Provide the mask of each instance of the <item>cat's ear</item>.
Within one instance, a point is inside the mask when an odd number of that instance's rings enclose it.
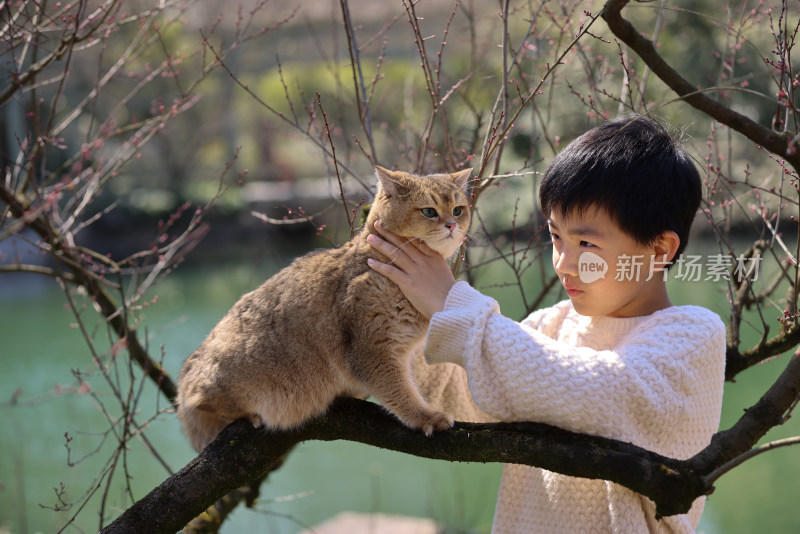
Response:
[[[464,188],[465,185],[470,176],[473,169],[469,168],[450,174],[453,180],[455,185],[460,188]]]
[[[377,165],[374,165],[377,176],[380,182],[381,188],[386,195],[395,195],[398,191],[398,187],[397,174],[394,172]]]

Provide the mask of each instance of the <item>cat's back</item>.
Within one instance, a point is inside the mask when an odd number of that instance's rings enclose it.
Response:
[[[417,314],[396,286],[369,268],[365,259],[374,254],[369,244],[359,242],[357,238],[337,248],[314,251],[299,257],[256,289],[242,296],[210,334],[207,342],[226,346],[226,353],[235,352],[241,354],[257,353],[264,354],[278,347],[295,351],[318,352],[319,344],[332,350],[339,350],[358,329],[364,317],[384,316],[388,319],[396,316],[399,309],[407,309],[413,316]]]
[[[317,316],[335,315],[349,291],[354,290],[353,284],[358,285],[361,290],[368,290],[373,284],[359,282],[359,278],[377,282],[379,277],[374,277],[366,262],[368,250],[353,239],[340,247],[313,251],[297,258],[288,266],[266,281],[257,289],[243,297],[242,301],[249,301],[263,309],[270,309],[279,314],[291,316],[298,315],[305,318],[310,314]],[[379,282],[379,287],[383,290],[383,284]]]

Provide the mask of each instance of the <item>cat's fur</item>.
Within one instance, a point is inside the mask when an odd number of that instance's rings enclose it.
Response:
[[[188,357],[181,370],[177,403],[183,428],[195,450],[203,450],[227,424],[238,418],[247,418],[256,426],[292,428],[323,412],[337,396],[373,396],[408,427],[421,429],[427,434],[452,427],[452,416],[429,407],[414,384],[410,362],[414,348],[423,341],[428,322],[408,301],[393,282],[369,268],[366,260],[371,257],[387,261],[365,241],[374,230],[373,223],[379,219],[383,227],[407,239],[418,238],[447,258],[457,250],[467,231],[470,217],[466,183],[471,170],[423,177],[376,167],[380,186],[362,232],[339,248],[313,252],[299,258],[236,303],[193,354]],[[422,208],[434,208],[438,216],[431,218],[423,215]]]

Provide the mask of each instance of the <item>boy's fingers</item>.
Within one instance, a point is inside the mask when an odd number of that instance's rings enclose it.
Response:
[[[399,244],[401,241],[399,237],[395,234],[387,230],[381,225],[380,221],[376,221],[374,224],[374,227],[377,232],[387,240],[396,244]]]
[[[367,237],[367,241],[374,248],[390,259],[393,264],[399,265],[401,269],[419,262],[420,254],[424,254],[418,246],[425,246],[422,242],[416,239],[410,241],[402,238],[380,227],[379,223],[375,223],[375,228],[382,235],[371,234]]]
[[[385,229],[380,223],[380,221],[375,221],[374,226],[375,230],[379,233],[384,240],[393,244],[410,258],[414,260],[413,253],[418,252],[428,256],[435,255],[439,255],[439,253],[429,247],[422,241],[418,238],[414,238],[410,240],[405,239],[392,232]]]
[[[409,240],[402,237],[386,229],[381,225],[380,221],[376,221],[373,226],[383,239],[391,243],[401,250],[406,251],[405,246],[418,240]]]
[[[418,250],[424,254],[428,256],[440,256],[440,254],[436,251],[430,247],[424,242],[416,238],[413,243]]]
[[[369,244],[393,262],[394,262],[403,255],[403,250],[399,247],[373,234],[366,237]]]
[[[390,264],[387,264],[371,258],[369,258],[367,262],[369,267],[388,278],[396,284],[399,284],[402,280],[404,272]]]

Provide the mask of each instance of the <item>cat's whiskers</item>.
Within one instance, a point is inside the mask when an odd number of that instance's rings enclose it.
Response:
[[[486,246],[486,241],[480,237],[476,233],[470,232],[464,232],[462,239],[462,244],[472,244],[478,246]]]

